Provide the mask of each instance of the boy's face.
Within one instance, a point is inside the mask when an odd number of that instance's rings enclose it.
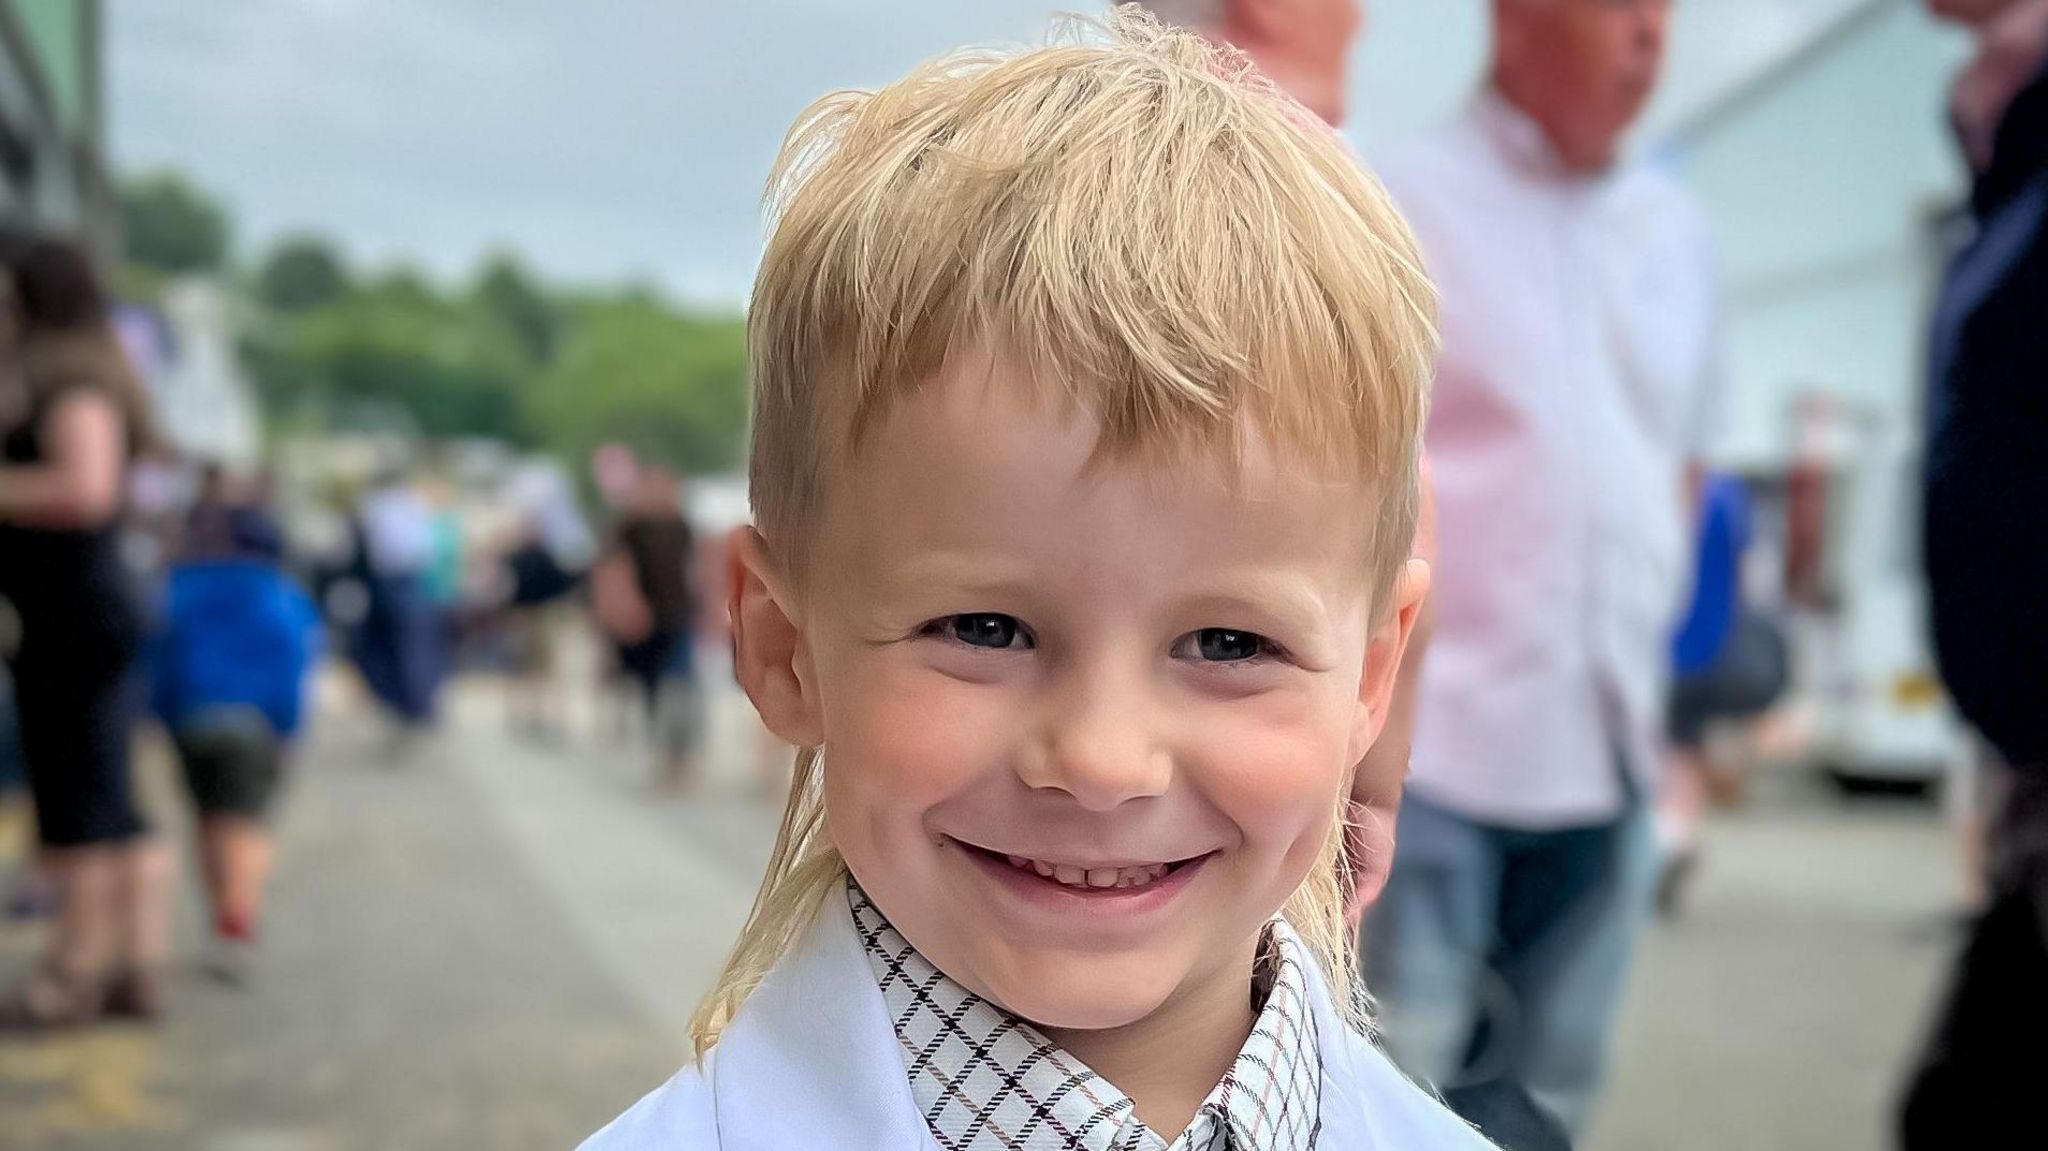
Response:
[[[958,981],[1035,1023],[1060,1029],[1123,1027],[1221,980],[1243,985],[1259,929],[1305,877],[1331,829],[1346,775],[1377,733],[1412,604],[1374,635],[1365,560],[1369,508],[1363,487],[1302,476],[1254,440],[1233,484],[1222,462],[1197,456],[1178,469],[1090,461],[1098,431],[1091,418],[1065,416],[983,362],[957,365],[891,411],[830,491],[800,605],[753,552],[739,610],[742,676],[772,728],[794,743],[824,745],[826,806],[832,837],[865,890],[920,952]],[[1404,598],[1419,598],[1421,573],[1409,572]]]

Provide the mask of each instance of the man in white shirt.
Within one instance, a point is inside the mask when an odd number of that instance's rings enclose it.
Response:
[[[1496,38],[1490,82],[1463,117],[1383,165],[1383,173],[1419,237],[1442,298],[1444,347],[1427,435],[1440,520],[1434,630],[1423,674],[1414,756],[1389,884],[1365,927],[1367,982],[1382,1004],[1389,1048],[1408,1071],[1450,1091],[1497,1079],[1520,1085],[1572,1128],[1581,1125],[1601,1076],[1607,1039],[1654,872],[1646,806],[1654,789],[1670,634],[1687,585],[1687,469],[1702,450],[1715,395],[1714,281],[1703,226],[1676,185],[1617,151],[1659,73],[1671,0],[1494,0]]]
[[[433,512],[403,476],[386,478],[364,496],[361,514],[367,561],[372,571],[381,576],[398,577],[421,575],[434,559]]]
[[[435,553],[433,513],[402,472],[385,475],[364,495],[360,512],[361,573],[367,581],[368,610],[352,642],[358,666],[373,694],[410,730],[420,729],[435,720],[442,659],[440,614],[427,592],[426,575]]]

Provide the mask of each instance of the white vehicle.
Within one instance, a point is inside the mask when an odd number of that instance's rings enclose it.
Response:
[[[1919,459],[1900,430],[1867,426],[1864,442],[1835,469],[1827,525],[1828,578],[1836,593],[1835,611],[1808,629],[1809,686],[1815,711],[1813,752],[1817,763],[1845,782],[1927,786],[1940,780],[1950,766],[1968,754],[1966,731],[1942,692],[1934,664],[1919,551],[1920,484]]]

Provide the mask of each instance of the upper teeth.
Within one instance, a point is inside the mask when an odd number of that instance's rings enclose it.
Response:
[[[1142,886],[1164,876],[1170,867],[1164,863],[1127,867],[1105,868],[1083,868],[1075,865],[1050,863],[1010,854],[1007,858],[1011,866],[1035,871],[1038,875],[1066,886],[1100,888],[1116,888]]]

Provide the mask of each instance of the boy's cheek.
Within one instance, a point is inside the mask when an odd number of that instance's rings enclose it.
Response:
[[[1295,713],[1291,708],[1275,713],[1240,715],[1228,722],[1209,725],[1199,751],[1193,750],[1181,761],[1190,781],[1250,839],[1283,851],[1291,867],[1296,853],[1318,851],[1345,786],[1345,740],[1322,713],[1328,705]]]
[[[1343,785],[1349,702],[1336,696],[1302,695],[1246,701],[1216,711],[1196,731],[1186,759],[1199,760],[1206,788],[1231,797],[1239,810],[1333,803]]]
[[[925,669],[882,663],[855,669],[845,685],[844,707],[827,707],[827,765],[841,765],[858,772],[858,778],[846,781],[880,801],[911,808],[946,798],[1000,762],[1005,692],[986,685],[967,685]]]

